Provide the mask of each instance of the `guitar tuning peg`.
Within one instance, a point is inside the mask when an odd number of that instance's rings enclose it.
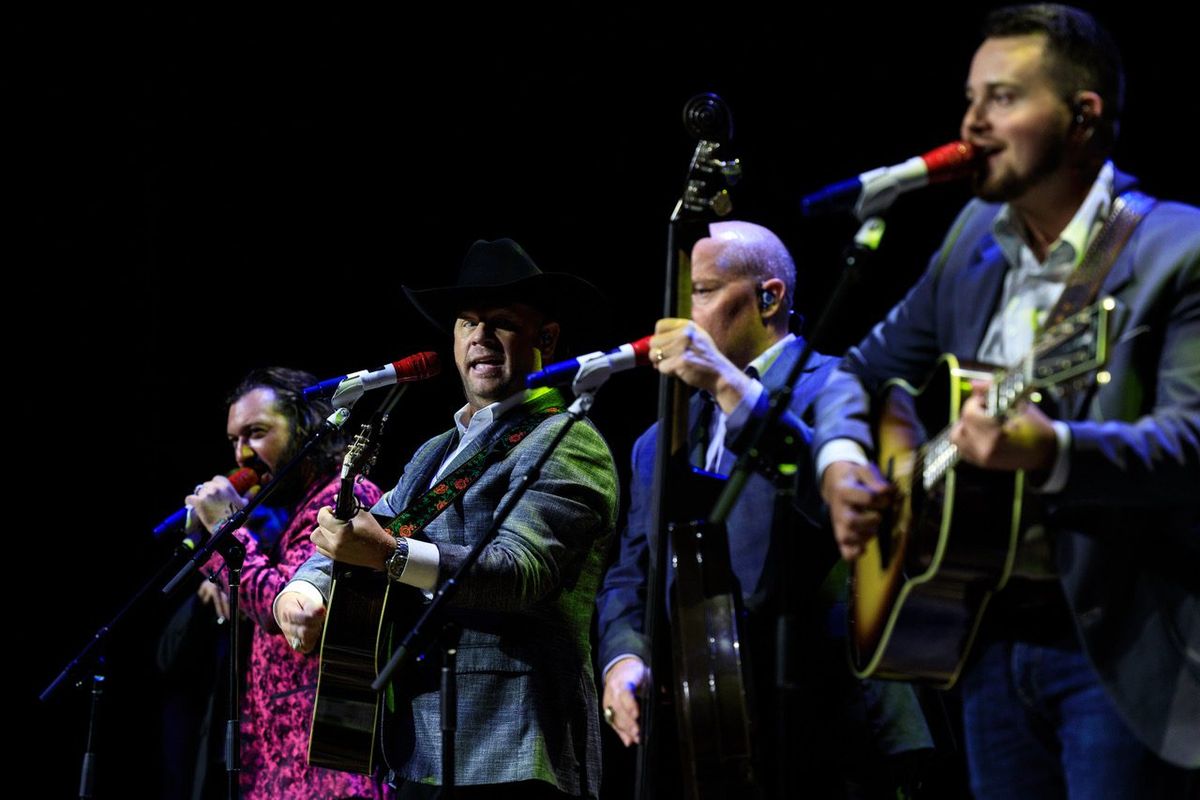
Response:
[[[721,172],[731,186],[736,184],[742,176],[742,170],[740,160],[735,158],[729,161],[721,161],[717,162]]]
[[[733,207],[732,201],[727,190],[722,189],[718,194],[712,197],[709,201],[709,205],[714,212],[719,216],[723,217],[727,215],[732,211]]]

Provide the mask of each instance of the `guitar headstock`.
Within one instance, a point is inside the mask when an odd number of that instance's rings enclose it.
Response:
[[[1110,297],[1105,297],[1064,320],[1046,331],[1037,340],[1029,356],[1025,371],[1031,388],[1059,387],[1072,388],[1088,381],[1092,372],[1103,366],[1107,359],[1108,333],[1108,318],[1116,302]]]
[[[364,424],[349,445],[343,458],[342,469],[342,479],[362,474],[367,475],[374,464],[378,449],[378,445],[372,441],[372,430],[370,424]]]
[[[998,373],[988,392],[987,408],[990,415],[1000,416],[1015,408],[1017,403],[1038,390],[1056,387],[1062,390],[1078,389],[1089,381],[1093,372],[1103,365],[1107,360],[1108,318],[1116,302],[1107,296],[1046,330],[1037,338],[1031,350],[1017,366],[1010,370]],[[1102,382],[1107,380],[1106,373],[1100,373],[1095,380]]]
[[[334,512],[335,517],[341,520],[351,519],[357,511],[357,501],[352,490],[359,475],[367,475],[375,462],[378,451],[378,443],[373,440],[371,424],[364,424],[351,442],[343,458],[340,487]]]

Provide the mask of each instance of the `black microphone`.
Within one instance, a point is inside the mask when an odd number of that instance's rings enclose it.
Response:
[[[259,484],[259,476],[253,469],[242,467],[227,476],[240,496],[252,487]],[[159,538],[169,531],[181,528],[185,525],[190,508],[186,506],[172,514],[155,527],[152,532],[155,539]]]
[[[975,171],[977,159],[983,154],[969,142],[955,141],[895,165],[871,170],[848,180],[833,184],[803,198],[801,202],[803,215],[810,216],[847,211],[853,211],[860,221],[888,209],[900,194],[931,184],[966,177]]]
[[[334,377],[305,388],[303,392],[305,398],[327,394],[333,394],[331,402],[334,408],[343,408],[353,404],[367,391],[404,382],[424,380],[435,376],[441,372],[437,352],[421,352],[374,370],[366,370]]]

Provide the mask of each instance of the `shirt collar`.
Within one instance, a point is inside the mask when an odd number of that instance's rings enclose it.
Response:
[[[782,352],[785,346],[796,338],[795,334],[789,333],[751,361],[746,370],[753,368],[757,377],[761,378]]]
[[[1072,267],[1079,263],[1099,221],[1106,219],[1111,206],[1115,179],[1115,169],[1111,161],[1106,161],[1084,200],[1058,238],[1048,249],[1047,262],[1058,259],[1051,258],[1061,247],[1069,247]],[[1010,265],[1021,264],[1021,249],[1026,246],[1023,227],[1014,218],[1014,213],[1010,204],[1004,203],[992,224],[993,235]]]
[[[495,402],[477,411],[471,415],[468,421],[464,422],[464,418],[468,412],[470,407],[467,403],[454,414],[454,422],[460,436],[465,436],[468,430],[486,427],[494,422],[510,410],[529,400],[533,399],[550,390],[546,387],[532,390],[520,390],[501,401]]]

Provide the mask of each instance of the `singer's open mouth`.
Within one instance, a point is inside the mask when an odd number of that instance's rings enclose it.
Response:
[[[989,158],[993,155],[1000,152],[1004,149],[1003,145],[997,144],[990,144],[975,142],[971,142],[972,146],[976,148],[978,155],[977,157],[983,159]]]
[[[504,363],[504,358],[501,356],[487,356],[472,360],[469,364],[469,370],[473,373],[485,375],[490,375],[495,374],[502,370]]]

